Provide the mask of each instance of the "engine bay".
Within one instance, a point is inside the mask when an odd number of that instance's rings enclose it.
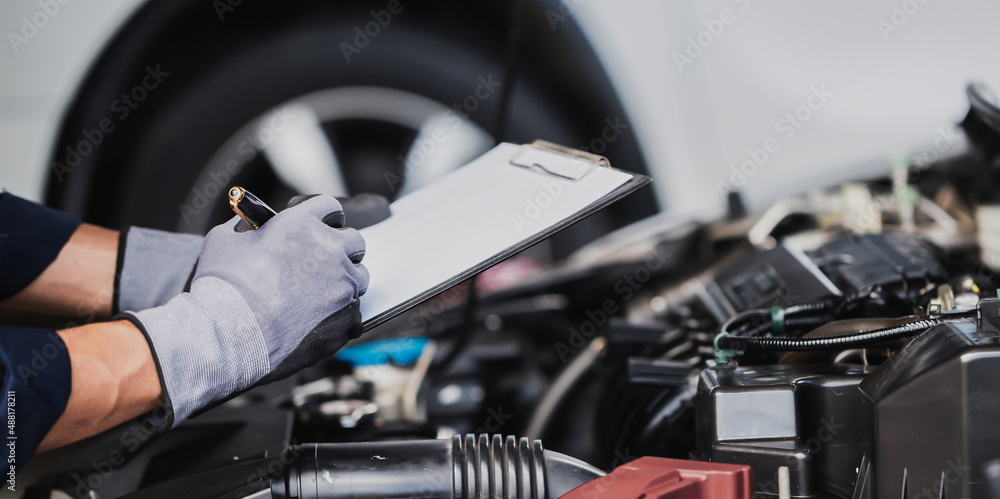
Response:
[[[640,487],[648,497],[723,497],[712,490],[732,490],[735,497],[816,498],[983,498],[1000,496],[1000,433],[994,425],[1000,410],[1000,194],[1000,112],[981,87],[968,87],[971,110],[961,125],[968,149],[930,162],[901,158],[891,175],[788,197],[757,214],[748,214],[738,193],[730,193],[728,216],[708,223],[655,217],[610,234],[550,267],[526,253],[452,289],[377,328],[330,359],[289,379],[254,389],[188,421],[164,438],[148,417],[40,457],[22,472],[32,486],[26,497],[284,497],[632,497],[636,480],[610,480],[612,470],[653,457],[666,459],[625,471],[656,475]]]

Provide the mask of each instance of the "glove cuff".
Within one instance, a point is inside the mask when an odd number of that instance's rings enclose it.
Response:
[[[172,416],[171,427],[175,427],[198,409],[250,387],[270,371],[267,346],[260,328],[249,307],[236,290],[224,281],[211,277],[203,277],[193,281],[191,292],[178,295],[165,305],[125,315],[133,317],[147,337],[161,377],[168,411]]]
[[[203,240],[202,236],[174,233],[137,227],[131,227],[121,233],[113,302],[113,312],[144,310],[164,304],[173,297],[183,292],[199,256]]]
[[[112,321],[121,320],[127,320],[142,333],[152,353],[163,396],[163,401],[162,408],[164,413],[162,417],[158,415],[156,410],[150,412],[144,417],[146,421],[151,421],[155,431],[160,432],[171,429],[174,417],[174,413],[170,398],[167,394],[167,390],[162,369],[145,326],[131,313],[126,312],[117,314],[111,318]]]

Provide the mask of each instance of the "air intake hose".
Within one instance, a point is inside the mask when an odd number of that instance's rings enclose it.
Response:
[[[289,499],[368,498],[404,498],[451,499],[498,498],[539,499],[556,498],[581,484],[605,474],[600,470],[576,459],[543,449],[540,441],[509,436],[504,439],[499,435],[455,435],[449,440],[424,440],[300,445],[288,449],[296,457],[282,480],[277,478],[272,484],[272,497]]]

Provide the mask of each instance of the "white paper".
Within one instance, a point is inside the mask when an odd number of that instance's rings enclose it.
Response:
[[[605,168],[596,168],[581,179],[575,181],[510,164],[510,160],[522,147],[505,142],[468,164],[423,188],[403,197],[391,204],[392,216],[385,221],[360,231],[366,240],[366,254],[363,260],[371,275],[368,291],[361,299],[362,319],[367,321],[459,275],[524,240],[574,215],[630,180],[633,176],[626,172]]]

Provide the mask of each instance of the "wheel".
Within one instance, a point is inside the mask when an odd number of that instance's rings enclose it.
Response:
[[[66,146],[79,143],[80,133],[107,118],[116,126],[78,167],[50,184],[49,201],[89,220],[116,228],[135,225],[199,233],[232,216],[222,197],[228,185],[242,185],[276,207],[296,193],[320,192],[337,195],[371,192],[393,198],[412,191],[483,153],[500,140],[523,141],[543,138],[573,146],[588,145],[611,120],[624,116],[585,43],[569,23],[552,32],[541,4],[518,11],[512,3],[400,4],[394,13],[384,1],[330,5],[324,2],[243,3],[217,17],[201,3],[180,7],[152,1],[124,30],[96,67],[70,115],[55,154],[57,162]],[[618,213],[605,214],[561,235],[555,251],[561,255],[617,225],[652,213],[656,206],[648,199]],[[103,105],[129,93],[149,67],[167,75],[125,114],[119,107]],[[618,166],[644,171],[632,133],[603,146],[638,164]],[[590,55],[590,64],[551,65],[568,50]],[[512,29],[511,19],[520,19],[519,27]]]

